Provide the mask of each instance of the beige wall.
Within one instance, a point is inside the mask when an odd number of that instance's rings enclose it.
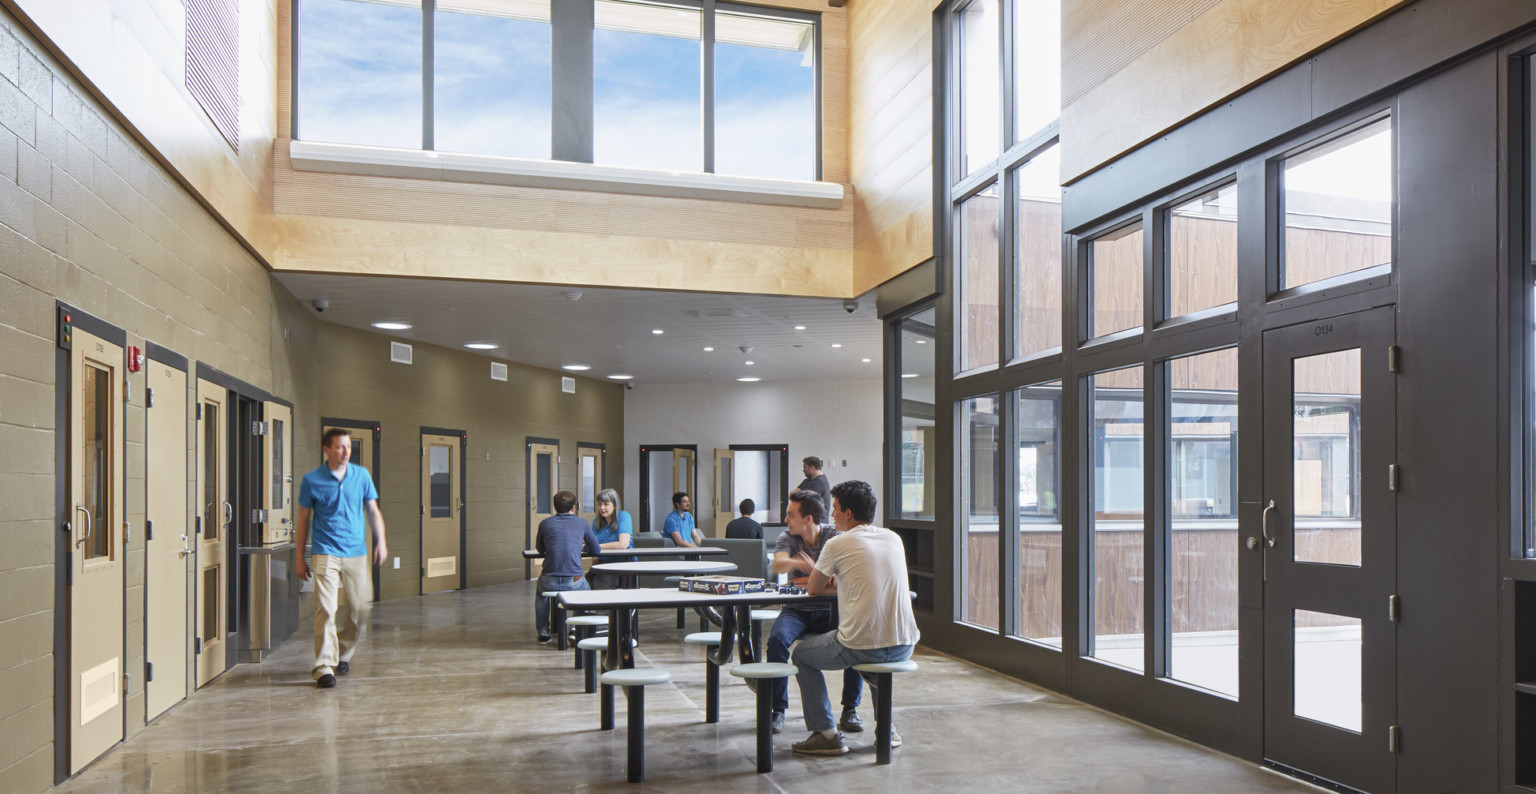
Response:
[[[246,250],[59,66],[8,13],[0,13],[0,450],[0,616],[0,778],[6,791],[40,791],[52,785],[54,568],[55,299],[126,330],[130,345],[153,341],[295,402],[299,427],[318,428],[310,347],[315,323]],[[126,558],[127,672],[133,679],[126,703],[130,732],[144,724],[144,453],[145,412],[143,375],[130,375],[133,399],[126,407],[125,517],[133,528]],[[306,433],[297,440],[296,454],[313,459],[315,446]]]
[[[390,363],[388,336],[321,323],[315,349],[321,376],[319,403],[324,417],[377,421],[382,428],[381,461],[378,479],[390,554],[401,558],[398,570],[387,564],[380,574],[380,598],[411,596],[420,593],[420,432],[423,425],[468,432],[466,476],[467,580],[470,587],[522,580],[526,519],[526,437],[560,438],[559,487],[575,490],[577,441],[606,444],[608,482],[617,484],[623,473],[623,387],[617,384],[578,376],[575,395],[560,392],[560,372],[508,362],[508,381],[491,381],[487,356],[416,343],[411,365]],[[299,458],[298,472],[319,464],[317,454]]]

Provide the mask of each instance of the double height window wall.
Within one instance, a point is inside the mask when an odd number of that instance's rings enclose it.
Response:
[[[620,167],[805,181],[820,180],[820,14],[701,0],[295,0],[293,139],[298,140],[541,160],[568,160]]]
[[[1286,521],[1286,561],[1347,569],[1362,566],[1362,487],[1362,348],[1344,346],[1266,363],[1262,334],[1328,311],[1353,312],[1390,290],[1394,250],[1393,122],[1390,108],[1378,108],[1179,184],[1065,230],[1058,140],[1059,16],[1056,3],[1039,0],[968,0],[943,8],[945,170],[939,182],[950,293],[939,301],[936,325],[950,355],[939,370],[937,425],[952,428],[953,499],[939,501],[953,510],[953,619],[957,631],[996,635],[985,658],[1014,653],[1019,669],[1116,692],[1129,675],[1188,694],[1214,714],[1246,691],[1240,681],[1240,570],[1262,575],[1265,544],[1258,526],[1240,526],[1240,460],[1251,460],[1247,522],[1261,521],[1259,494],[1282,494],[1263,517],[1267,539]],[[1342,701],[1358,712],[1360,626],[1335,615],[1288,613],[1275,619],[1292,630],[1295,714],[1314,715],[1311,698],[1338,679]],[[1314,677],[1312,662],[1331,653],[1352,673]],[[1335,298],[1372,291],[1369,298],[1339,305]]]

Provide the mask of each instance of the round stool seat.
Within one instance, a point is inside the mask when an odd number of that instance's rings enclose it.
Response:
[[[673,575],[664,577],[663,582],[675,583],[681,581],[682,577],[678,575]]]
[[[671,680],[671,674],[664,670],[645,668],[629,668],[609,671],[602,673],[599,680],[603,685],[624,687],[643,686],[664,683]]]
[[[538,594],[547,598],[559,598],[563,590],[547,590]]]
[[[568,617],[565,622],[569,626],[604,626],[608,624],[608,619],[606,616],[594,615],[580,615]]]
[[[721,632],[698,632],[686,635],[683,640],[684,644],[705,645],[719,645],[721,642]]]
[[[774,620],[780,615],[779,611],[759,609],[753,609],[751,612],[751,619],[755,621],[764,620]]]
[[[584,638],[577,643],[577,648],[581,650],[586,650],[605,651],[608,646],[608,637],[599,637]],[[638,647],[638,641],[632,638],[630,642],[631,647]]]
[[[871,673],[901,673],[914,671],[919,668],[917,663],[908,659],[908,660],[880,663],[863,663],[854,665],[853,669],[860,672]]]
[[[760,662],[762,663],[747,663],[731,667],[730,674],[739,678],[758,679],[786,678],[798,674],[798,668],[791,663]]]

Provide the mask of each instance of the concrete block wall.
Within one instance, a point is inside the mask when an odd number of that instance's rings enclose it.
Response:
[[[245,249],[7,13],[0,12],[0,754],[0,788],[8,792],[42,791],[53,784],[55,521],[55,301],[62,300],[126,331],[131,346],[153,341],[294,402],[297,425],[295,455],[314,460],[318,430],[313,350],[316,323]],[[125,407],[125,516],[131,528],[126,559],[126,671],[132,682],[125,702],[129,734],[144,726],[145,420],[144,377],[131,374],[132,401]]]

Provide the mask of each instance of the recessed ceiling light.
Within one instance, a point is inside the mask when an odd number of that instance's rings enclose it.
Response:
[[[917,339],[915,344],[927,344],[927,340],[923,339]]]
[[[591,369],[591,367],[587,365],[575,364],[570,364],[568,365],[563,365],[562,369],[570,371],[587,371]]]
[[[842,344],[838,343],[834,343],[830,345],[833,348],[841,348]]]
[[[803,325],[795,325],[793,330],[802,331],[807,330],[807,327]]]
[[[634,376],[629,374],[614,374],[607,376],[610,379],[623,381],[624,380],[630,380],[634,378]]]
[[[863,363],[871,363],[872,360],[869,358],[862,358],[861,361]]]
[[[744,362],[746,366],[752,366],[756,363],[752,360],[748,360]]]
[[[653,335],[661,335],[666,332],[662,329],[653,329],[652,332]]]
[[[739,382],[749,383],[758,382],[762,379],[761,378],[755,377],[741,377],[736,379]]]
[[[901,378],[906,379],[916,378],[920,376],[916,373],[905,373],[901,375]]]
[[[716,349],[713,347],[707,346],[703,348],[703,351],[708,352],[712,352]]]
[[[490,350],[499,348],[498,344],[479,342],[473,342],[471,343],[466,343],[464,347],[477,350]]]
[[[379,329],[396,331],[401,330],[408,330],[412,328],[411,324],[400,322],[376,322],[371,325]]]

